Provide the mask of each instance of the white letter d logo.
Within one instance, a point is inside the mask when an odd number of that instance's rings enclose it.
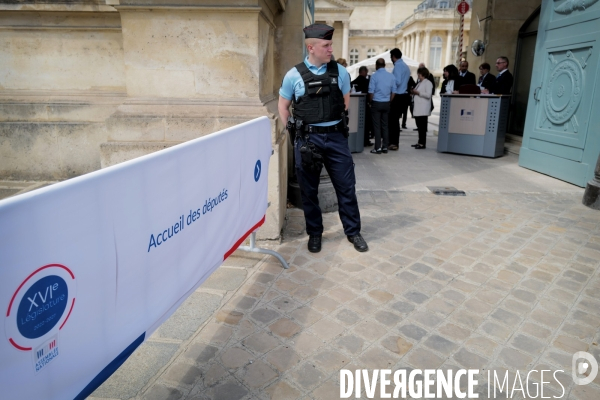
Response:
[[[592,382],[596,377],[598,373],[598,363],[594,357],[590,354],[586,352],[581,351],[574,354],[572,360],[572,375],[574,383],[578,385],[586,385]],[[587,377],[585,375],[589,370]]]

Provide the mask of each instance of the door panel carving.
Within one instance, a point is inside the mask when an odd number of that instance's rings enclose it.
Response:
[[[600,137],[598,129],[600,122],[599,102],[600,78],[599,68],[600,56],[600,0],[542,0],[534,61],[534,65],[522,146],[519,159],[519,165],[583,186],[592,178],[600,149]]]
[[[595,71],[589,72],[590,67],[586,69],[591,59],[597,60],[593,42],[557,46],[560,42],[549,43],[545,50],[547,55],[542,74],[541,92],[534,91],[534,97],[536,104],[537,123],[533,133],[534,137],[575,147],[583,148],[585,141],[590,113],[589,101],[592,91],[586,90],[586,87],[595,85]]]
[[[554,11],[559,14],[563,14],[568,15],[576,11],[585,11],[597,2],[599,0],[568,0],[560,4],[555,3],[554,7]]]

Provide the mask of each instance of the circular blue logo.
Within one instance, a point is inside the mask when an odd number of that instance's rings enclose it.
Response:
[[[66,308],[68,301],[68,289],[66,281],[59,276],[53,275],[42,278],[31,286],[22,298],[19,305],[16,316],[17,320],[17,326],[20,334],[27,339],[36,339],[48,333],[60,320]]]
[[[255,182],[258,182],[259,179],[261,174],[261,161],[259,160],[257,160],[254,170],[254,178]]]

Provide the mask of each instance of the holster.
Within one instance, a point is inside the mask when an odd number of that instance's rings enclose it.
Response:
[[[315,174],[320,174],[323,166],[323,157],[318,151],[316,147],[313,143],[308,140],[308,135],[306,135],[303,142],[300,147],[301,164],[304,169],[308,172]]]
[[[295,121],[293,116],[289,116],[286,124],[286,128],[290,136],[291,143],[294,144],[297,133]]]
[[[345,138],[348,138],[349,136],[349,129],[348,125],[349,121],[349,118],[347,114],[347,110],[346,112],[342,112],[341,116],[342,132]]]

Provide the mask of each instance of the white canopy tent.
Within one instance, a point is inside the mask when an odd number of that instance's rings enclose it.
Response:
[[[393,66],[390,55],[389,51],[385,52],[370,58],[364,60],[346,68],[350,75],[353,81],[358,75],[358,71],[361,66],[366,66],[369,70],[369,75],[376,71],[375,64],[377,59],[382,58],[386,61],[386,70],[390,72],[393,70]],[[402,59],[409,67],[411,71],[411,74],[416,76],[416,71],[418,68],[419,63],[418,62],[407,57],[403,56]]]

